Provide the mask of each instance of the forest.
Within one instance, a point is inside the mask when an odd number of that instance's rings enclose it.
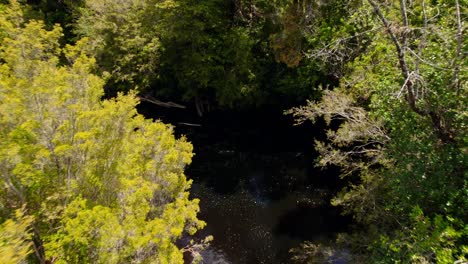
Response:
[[[466,24],[468,0],[0,0],[0,263],[421,263],[468,263],[467,85],[468,75]]]

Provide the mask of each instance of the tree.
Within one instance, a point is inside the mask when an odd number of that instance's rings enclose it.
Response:
[[[243,99],[252,91],[256,76],[252,69],[253,61],[251,50],[254,43],[246,28],[235,25],[233,18],[233,12],[230,1],[218,0],[199,1],[185,0],[175,1],[177,6],[164,14],[161,23],[162,34],[161,75],[160,79],[162,94],[177,94],[187,101],[194,101],[199,115],[207,111],[212,102],[216,102],[220,105],[230,105]]]
[[[323,166],[333,164],[343,167],[343,175],[350,184],[333,200],[334,204],[344,206],[346,212],[353,214],[365,232],[346,237],[345,241],[354,249],[356,254],[363,253],[373,255],[369,260],[386,263],[405,262],[430,263],[434,262],[451,263],[457,260],[466,260],[466,230],[464,221],[467,205],[467,182],[464,150],[466,142],[466,132],[464,128],[466,112],[466,71],[462,54],[464,26],[461,22],[462,6],[458,1],[406,1],[380,2],[369,0],[361,4],[356,12],[365,15],[362,19],[371,21],[372,40],[362,54],[346,65],[348,72],[341,81],[340,88],[325,92],[320,102],[311,102],[305,107],[296,108],[291,111],[301,120],[323,118],[339,125],[339,129],[328,132],[328,141],[317,143],[317,149],[321,155],[318,163]],[[353,39],[369,32],[359,32],[345,39]]]
[[[161,103],[159,100],[193,103],[199,115],[217,107],[226,107],[230,108],[265,104],[271,101],[280,105],[287,96],[290,101],[295,101],[297,97],[303,98],[315,92],[311,87],[320,82],[328,82],[327,72],[319,70],[315,62],[299,65],[299,61],[289,67],[280,59],[282,46],[289,45],[288,38],[283,41],[282,35],[292,36],[288,27],[282,30],[281,10],[288,6],[287,1],[244,0],[238,1],[215,0],[199,1],[182,0],[168,1],[155,1],[151,0],[139,1],[127,0],[118,3],[114,1],[88,1],[80,11],[80,17],[76,26],[78,34],[89,37],[93,45],[100,71],[110,73],[107,94],[113,96],[117,90],[124,91],[133,85],[138,86],[141,99],[164,106],[181,106]],[[307,43],[301,35],[296,41]],[[301,55],[302,50],[291,50],[297,55]]]
[[[31,216],[25,216],[23,210],[16,210],[15,213],[14,219],[9,219],[4,222],[0,225],[0,259],[1,263],[10,264],[27,263],[27,257],[31,252],[31,240],[30,225],[33,220]]]
[[[213,95],[223,104],[228,104],[241,95],[240,89],[247,90],[243,86],[253,75],[247,66],[249,60],[251,41],[245,32],[240,28],[231,27],[229,2],[214,0],[201,2],[181,1],[137,1],[129,0],[117,3],[113,1],[87,1],[84,7],[80,9],[80,17],[77,24],[78,34],[91,38],[101,71],[107,71],[112,75],[109,84],[114,89],[127,90],[130,85],[138,86],[144,98],[148,96],[167,97],[175,96],[181,101],[195,101],[199,114],[204,113],[205,98]]]
[[[192,234],[204,226],[204,222],[197,220],[198,200],[190,200],[187,193],[191,183],[184,177],[184,167],[191,162],[192,145],[183,138],[175,140],[171,127],[162,123],[145,119],[134,110],[138,102],[133,91],[126,95],[120,94],[114,99],[101,101],[104,80],[91,73],[95,67],[95,60],[87,54],[88,40],[83,38],[73,46],[60,47],[61,28],[56,26],[50,31],[45,30],[42,22],[33,20],[28,22],[23,21],[20,5],[14,1],[4,9],[0,21],[1,46],[0,87],[0,152],[1,188],[0,193],[2,218],[10,218],[17,208],[25,208],[25,219],[35,218],[30,224],[34,256],[41,264],[47,261],[60,263],[77,262],[102,262],[111,263],[155,261],[165,263],[182,263],[182,251],[175,246],[175,241],[185,233]]]
[[[131,0],[119,1],[102,0],[98,1],[84,1],[83,7],[76,9],[77,15],[76,33],[81,36],[90,38],[90,46],[98,62],[100,72],[106,72],[110,74],[108,82],[108,92],[110,96],[115,96],[117,91],[128,91],[130,86],[143,90],[153,85],[158,76],[160,49],[160,39],[161,31],[158,24],[162,12],[166,12],[175,6],[172,0],[162,1],[149,0],[141,1]]]

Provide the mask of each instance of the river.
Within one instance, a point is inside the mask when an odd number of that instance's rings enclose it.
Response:
[[[201,210],[199,217],[207,222],[207,227],[197,234],[199,239],[210,234],[214,236],[211,247],[202,253],[205,263],[291,263],[289,250],[304,241],[325,241],[333,238],[337,233],[346,231],[350,219],[341,216],[339,210],[329,205],[330,199],[340,187],[336,169],[322,170],[313,166],[313,162],[317,155],[313,150],[314,138],[323,137],[323,129],[313,125],[294,126],[292,118],[284,115],[278,110],[266,108],[240,111],[218,111],[199,118],[178,113],[158,116],[165,122],[174,124],[177,136],[184,135],[193,143],[195,155],[192,163],[186,170],[187,177],[194,180],[191,192],[192,198],[199,198]],[[184,123],[197,124],[192,126]]]

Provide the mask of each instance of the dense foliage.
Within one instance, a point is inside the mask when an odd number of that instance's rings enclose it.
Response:
[[[89,37],[101,72],[110,73],[107,93],[112,94],[119,90],[127,90],[132,86],[137,86],[143,98],[156,98],[160,100],[171,100],[186,104],[193,104],[200,115],[212,108],[223,107],[237,107],[275,103],[276,104],[296,102],[314,94],[314,87],[319,83],[329,84],[331,81],[324,77],[330,74],[314,61],[301,60],[302,49],[307,43],[302,33],[291,35],[283,20],[290,9],[288,1],[232,1],[220,0],[198,1],[183,0],[147,1],[126,0],[117,2],[103,0],[99,1],[85,1],[85,7],[77,9],[80,17],[75,27],[77,34]],[[283,46],[291,46],[287,54],[283,53]]]
[[[422,1],[382,3],[369,0],[354,10],[360,21],[371,21],[372,39],[365,51],[347,65],[347,73],[342,79],[340,87],[332,91],[325,91],[322,99],[291,111],[301,121],[323,117],[329,123],[333,122],[340,127],[327,133],[327,142],[317,142],[316,147],[321,155],[318,162],[320,166],[335,165],[342,167],[342,177],[350,183],[332,202],[336,205],[340,205],[357,220],[361,230],[340,239],[346,247],[353,249],[355,254],[363,254],[361,261],[385,263],[452,263],[456,261],[465,261],[468,252],[466,223],[468,195],[466,169],[466,86],[467,70],[462,49],[467,40],[463,38],[462,7],[464,3],[456,1]],[[304,255],[317,255],[318,247],[304,246]],[[357,23],[353,17],[348,23]]]
[[[175,242],[184,235],[193,234],[206,224],[197,219],[198,201],[187,198],[191,183],[184,175],[184,167],[192,161],[192,146],[185,138],[175,139],[171,126],[145,119],[134,110],[140,99],[166,106],[189,105],[201,116],[212,109],[221,107],[240,108],[269,104],[281,108],[298,105],[308,98],[309,104],[289,110],[299,122],[323,120],[331,127],[324,140],[316,140],[317,166],[339,166],[346,186],[332,201],[355,218],[356,227],[331,245],[306,243],[294,251],[298,262],[330,262],[336,257],[356,263],[463,263],[467,261],[468,230],[466,225],[468,193],[466,167],[467,75],[465,25],[467,0],[401,0],[395,1],[359,0],[119,0],[84,0],[74,1],[31,0],[20,6],[16,1],[0,1],[0,263],[182,263],[183,252]]]
[[[126,263],[131,262],[182,263],[182,251],[175,246],[175,241],[184,234],[192,234],[205,225],[197,219],[198,201],[188,199],[189,182],[184,175],[184,167],[192,161],[192,145],[183,138],[175,139],[170,126],[148,120],[137,114],[135,107],[138,102],[133,93],[102,101],[104,80],[90,73],[94,67],[94,59],[86,54],[87,39],[79,40],[76,45],[58,46],[62,31],[58,25],[48,32],[41,21],[24,21],[19,4],[14,2],[3,10],[0,22],[1,42],[0,57],[2,61],[0,69],[0,156],[1,183],[0,196],[1,205],[0,214],[4,222],[0,228],[2,236],[0,247],[2,263],[17,263],[25,261],[64,263]]]

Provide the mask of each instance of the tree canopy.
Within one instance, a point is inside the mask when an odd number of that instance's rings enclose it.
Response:
[[[192,145],[183,138],[176,139],[170,126],[146,119],[137,113],[135,107],[138,103],[134,91],[109,100],[102,100],[104,80],[91,73],[95,67],[95,60],[87,54],[88,39],[63,47],[58,44],[63,30],[58,26],[46,31],[43,23],[35,20],[25,21],[19,5],[15,2],[2,10],[0,23],[1,41],[0,57],[2,61],[0,69],[0,127],[1,211],[1,216],[5,219],[16,215],[16,220],[7,220],[1,227],[2,239],[7,239],[0,246],[1,256],[13,262],[29,259],[44,263],[48,261],[56,263],[125,263],[132,262],[183,263],[181,252],[174,242],[184,234],[192,234],[205,225],[197,219],[198,201],[188,199],[188,192],[191,182],[185,178],[184,168],[192,159]]]
[[[206,225],[197,218],[198,200],[189,198],[190,182],[183,173],[193,156],[193,146],[183,137],[176,139],[170,125],[144,118],[136,109],[140,99],[165,105],[187,104],[201,116],[212,109],[252,107],[270,104],[282,109],[297,106],[286,112],[301,122],[323,120],[329,128],[324,139],[316,140],[315,147],[319,155],[315,165],[322,167],[337,166],[345,186],[331,202],[355,219],[355,225],[349,233],[341,235],[333,245],[305,243],[294,251],[297,262],[328,262],[333,255],[350,251],[349,261],[359,263],[466,263],[468,254],[466,221],[468,196],[466,119],[467,115],[466,0],[400,0],[396,1],[320,0],[99,0],[67,1],[31,0],[22,5],[13,0],[0,3],[0,263],[183,263],[183,251],[176,244],[181,237],[193,234]]]
[[[361,32],[340,38],[351,39],[367,34],[370,40],[368,47],[355,59],[348,63],[340,87],[332,91],[326,91],[319,102],[310,101],[308,105],[290,110],[301,122],[321,118],[339,125],[338,129],[327,132],[327,141],[315,143],[320,155],[318,162],[320,166],[336,165],[342,168],[342,177],[350,183],[332,202],[336,205],[343,206],[344,210],[352,214],[365,231],[343,239],[348,246],[367,256],[371,253],[373,262],[392,263],[452,263],[458,260],[465,261],[467,252],[465,219],[468,199],[466,169],[466,86],[467,70],[461,50],[464,45],[461,3],[457,1],[399,1],[384,3],[370,0],[364,2],[354,11],[359,21],[368,21],[371,33]],[[328,46],[322,49],[334,55],[334,47]],[[367,241],[365,249],[358,245],[363,241]],[[354,17],[346,23],[357,23]]]

